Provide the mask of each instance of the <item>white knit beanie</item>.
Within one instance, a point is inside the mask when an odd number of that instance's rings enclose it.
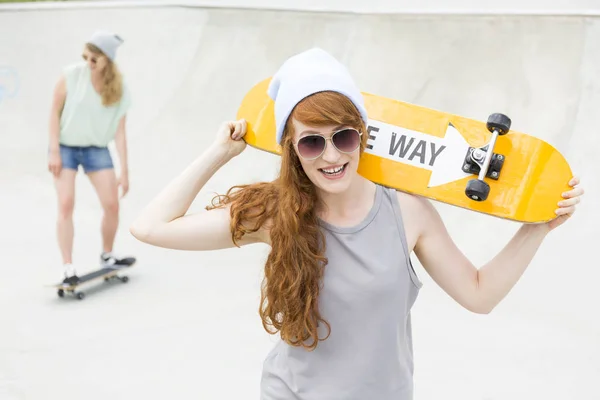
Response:
[[[327,52],[319,48],[313,48],[288,58],[273,76],[268,89],[268,95],[275,101],[276,142],[281,144],[285,124],[294,107],[304,98],[315,93],[323,91],[333,91],[338,92],[348,97],[358,109],[365,123],[369,122],[362,94],[355,84],[347,69],[337,60]]]
[[[114,61],[116,54],[117,48],[124,42],[122,38],[115,34],[109,32],[103,31],[96,31],[91,37],[88,41],[88,43],[92,44],[99,48],[110,60]]]

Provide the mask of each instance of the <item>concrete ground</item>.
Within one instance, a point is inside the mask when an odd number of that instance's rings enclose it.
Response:
[[[257,397],[262,360],[276,339],[264,333],[257,314],[262,267],[268,248],[261,246],[202,253],[165,250],[142,245],[128,233],[128,225],[147,202],[211,143],[220,121],[234,117],[245,90],[274,71],[286,57],[317,44],[347,63],[362,90],[480,119],[492,112],[505,112],[513,119],[513,128],[547,140],[565,154],[587,192],[574,218],[550,234],[519,283],[491,315],[475,315],[461,308],[436,285],[417,262],[416,269],[424,285],[413,312],[415,347],[415,399],[505,400],[592,400],[600,398],[600,337],[598,241],[600,237],[600,214],[598,210],[600,126],[600,20],[590,17],[379,15],[159,7],[52,11],[0,12],[0,86],[4,88],[0,106],[0,245],[4,261],[0,266],[0,394],[1,400],[174,398],[189,399],[253,399]],[[135,104],[128,120],[131,192],[122,202],[122,215],[116,250],[140,258],[126,285],[118,282],[88,290],[86,300],[60,299],[50,286],[60,274],[60,260],[55,238],[56,198],[46,159],[48,117],[53,87],[64,65],[80,60],[83,41],[97,28],[115,30],[127,40],[119,52],[119,63],[133,92]],[[478,266],[494,257],[520,225],[436,203],[460,249]],[[100,207],[88,180],[78,175],[75,216],[75,260],[85,271],[94,269],[100,249]],[[270,179],[277,173],[277,157],[250,149],[215,174],[192,207],[199,211],[215,192],[223,192],[233,184]]]

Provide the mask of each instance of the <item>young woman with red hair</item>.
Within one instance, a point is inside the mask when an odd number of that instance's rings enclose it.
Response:
[[[544,225],[524,225],[500,253],[479,269],[468,260],[450,238],[439,215],[428,200],[377,185],[357,173],[360,157],[365,148],[367,116],[361,96],[346,69],[321,49],[313,49],[288,59],[274,77],[268,92],[275,101],[276,137],[282,148],[280,175],[275,181],[234,187],[227,194],[217,197],[205,213],[187,214],[190,205],[205,184],[218,169],[245,150],[246,121],[230,121],[222,125],[213,144],[150,203],[131,227],[132,234],[143,242],[166,248],[192,250],[212,250],[264,242],[272,247],[266,262],[260,309],[263,326],[270,333],[280,332],[281,340],[265,359],[260,398],[264,400],[368,399],[387,400],[404,400],[413,398],[413,361],[410,310],[422,285],[411,265],[410,254],[414,252],[428,273],[458,303],[475,313],[488,313],[504,298],[525,270],[545,236],[572,215],[583,191],[575,186],[557,207],[558,218]]]

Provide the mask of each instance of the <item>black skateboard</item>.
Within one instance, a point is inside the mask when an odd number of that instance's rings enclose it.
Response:
[[[119,275],[123,270],[131,268],[136,262],[135,258],[126,258],[124,264],[117,264],[109,267],[105,267],[95,271],[93,271],[79,277],[78,281],[73,283],[68,283],[62,282],[52,286],[57,289],[57,293],[59,297],[64,297],[66,293],[71,294],[81,301],[85,296],[85,292],[76,289],[82,285],[98,279],[102,279],[106,282],[117,279],[124,283],[128,282],[129,277],[125,275]]]

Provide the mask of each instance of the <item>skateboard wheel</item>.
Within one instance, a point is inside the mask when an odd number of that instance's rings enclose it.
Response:
[[[78,292],[76,295],[76,298],[80,300],[82,300],[85,296],[86,295],[82,292]]]
[[[494,113],[489,116],[486,126],[489,131],[492,132],[497,129],[499,135],[505,135],[510,130],[511,124],[511,119],[507,116],[503,114],[498,113]]]
[[[123,283],[127,283],[129,280],[130,279],[126,276],[122,276],[124,277],[120,278]]]
[[[60,298],[64,297],[64,293],[65,294],[63,289],[59,289],[57,293],[59,297],[62,297]]]
[[[468,181],[465,192],[468,197],[475,201],[483,201],[487,199],[490,189],[489,185],[486,182],[476,179]]]

